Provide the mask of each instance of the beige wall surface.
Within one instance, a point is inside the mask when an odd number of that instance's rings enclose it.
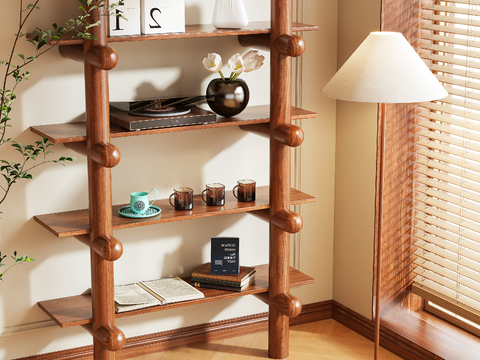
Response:
[[[373,244],[374,238],[376,130],[377,105],[338,101],[336,129],[337,133],[335,179],[335,239],[334,254],[333,299],[370,319],[372,315]],[[342,65],[367,36],[371,32],[380,30],[380,0],[353,1],[349,0],[339,0],[338,55],[338,68]]]
[[[335,101],[324,97],[321,93],[322,87],[336,71],[337,33],[337,1],[327,1],[305,0],[303,4],[303,22],[318,25],[320,30],[316,32],[307,32],[303,34],[306,44],[306,52],[302,55],[303,67],[301,106],[317,113],[317,119],[303,120],[302,125],[305,135],[305,140],[301,147],[301,161],[299,165],[301,170],[301,190],[316,197],[316,203],[304,205],[300,209],[305,225],[300,233],[299,249],[300,249],[299,269],[315,278],[315,285],[293,289],[293,293],[306,303],[332,299],[333,279],[333,231],[335,164],[335,118],[336,108]]]
[[[53,165],[40,168],[34,172],[35,180],[17,183],[0,210],[4,212],[0,221],[0,249],[4,255],[17,251],[35,258],[35,262],[12,269],[0,286],[0,359],[8,359],[92,344],[91,337],[80,327],[60,329],[36,306],[37,301],[79,294],[90,287],[89,250],[73,238],[57,239],[33,220],[34,215],[87,208],[86,159],[57,144],[54,156],[75,156],[79,159],[65,168]],[[304,0],[303,5],[304,22],[320,25],[320,32],[304,34],[308,49],[304,56],[303,107],[318,112],[319,118],[302,122],[306,137],[301,160],[302,190],[317,197],[317,203],[304,205],[302,212],[305,224],[300,241],[300,269],[316,279],[316,284],[291,291],[305,303],[333,299],[333,239],[335,160],[335,101],[322,96],[319,91],[336,70],[337,32],[337,1]],[[260,186],[268,183],[268,140],[235,128],[147,136],[112,140],[122,153],[121,163],[112,170],[113,188],[113,203],[126,203],[130,192],[156,187],[161,197],[167,197],[174,186],[191,186],[198,194],[207,182],[220,181],[231,189],[239,178],[254,178]],[[114,234],[124,245],[124,255],[115,264],[115,283],[120,284],[172,275],[187,275],[202,263],[209,260],[209,242],[212,235],[239,236],[241,240],[240,256],[244,265],[268,263],[268,227],[266,223],[249,215],[243,214],[118,231]],[[110,72],[110,98],[114,100],[170,95],[202,93],[214,75],[205,71],[200,63],[208,52],[219,52],[226,61],[234,52],[246,53],[234,37],[114,44],[120,59],[118,66]],[[33,125],[78,121],[84,118],[84,89],[82,64],[63,59],[55,48],[29,67],[33,77],[18,88],[9,136],[22,143],[31,143],[39,139],[27,129]],[[252,296],[230,300],[121,319],[116,322],[128,337],[266,311],[266,306]],[[65,21],[77,8],[76,1],[40,1],[41,9],[29,21],[27,30]],[[11,1],[0,4],[0,59],[7,56],[16,24],[18,2]],[[266,65],[255,73],[242,76],[249,83],[252,105],[269,103],[269,53],[261,52],[267,57]],[[186,0],[186,24],[210,23],[214,1]],[[269,19],[270,1],[244,0],[250,22]],[[0,150],[0,158],[15,159],[16,154],[3,146]],[[21,51],[27,53],[28,47],[23,43]]]

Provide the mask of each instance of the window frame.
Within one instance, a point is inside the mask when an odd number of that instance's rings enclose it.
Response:
[[[421,110],[414,104],[387,104],[386,123],[386,157],[383,208],[382,269],[377,269],[374,264],[374,288],[376,289],[376,272],[381,270],[380,314],[381,326],[387,330],[404,337],[421,347],[444,359],[459,359],[472,360],[477,359],[480,352],[480,338],[424,310],[424,300],[410,291],[410,286],[415,275],[413,271],[413,219],[415,154],[415,135],[418,131],[417,123],[421,120],[417,115]],[[421,39],[424,33],[421,29],[423,22],[422,18],[427,12],[421,8],[426,4],[433,4],[435,0],[381,0],[381,31],[400,31],[415,49],[419,50],[426,41]],[[377,172],[376,209],[379,203],[379,176]],[[380,216],[377,210],[375,224],[376,235]],[[386,333],[382,331],[380,343],[387,338]],[[379,151],[377,147],[377,170],[379,167]],[[375,246],[374,263],[379,254]],[[373,291],[374,304],[378,295]],[[373,317],[376,316],[374,307],[372,307]],[[376,139],[379,140],[379,131]]]

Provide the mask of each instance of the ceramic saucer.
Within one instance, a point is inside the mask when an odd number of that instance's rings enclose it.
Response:
[[[141,214],[136,213],[131,210],[130,206],[123,206],[125,207],[121,207],[118,211],[120,215],[131,218],[147,218],[159,215],[161,213],[161,209],[160,208],[155,206],[151,206],[147,209],[145,213]]]

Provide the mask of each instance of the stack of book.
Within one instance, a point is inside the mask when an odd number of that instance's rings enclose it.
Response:
[[[193,272],[191,278],[193,286],[201,288],[208,288],[220,290],[240,292],[244,290],[249,286],[255,282],[255,267],[240,266],[239,275],[223,275],[211,274],[210,263],[206,263]]]

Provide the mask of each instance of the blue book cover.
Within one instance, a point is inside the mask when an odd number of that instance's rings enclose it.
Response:
[[[213,237],[211,240],[211,275],[239,275],[239,237]]]

